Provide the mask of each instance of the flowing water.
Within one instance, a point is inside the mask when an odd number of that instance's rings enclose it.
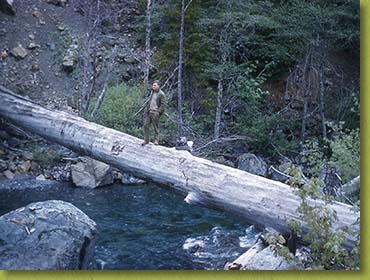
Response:
[[[107,270],[124,269],[223,269],[225,263],[232,261],[254,244],[259,234],[254,227],[242,222],[235,217],[221,212],[187,204],[183,201],[184,197],[168,189],[160,188],[153,184],[137,185],[127,185],[117,184],[96,189],[75,188],[66,184],[57,184],[44,188],[35,188],[24,190],[0,190],[0,215],[33,202],[54,199],[70,202],[84,212],[97,223],[99,235],[96,246],[96,256],[98,268]],[[32,181],[25,181],[21,184],[32,184]]]

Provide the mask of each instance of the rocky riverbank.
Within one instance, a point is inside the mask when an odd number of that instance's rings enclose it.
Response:
[[[34,179],[38,183],[33,185],[36,187],[40,185],[47,186],[51,186],[50,182],[65,182],[72,183],[76,186],[93,188],[111,184],[115,182],[121,182],[125,184],[138,183],[143,183],[144,181],[140,180],[111,167],[104,163],[86,157],[82,157],[70,150],[59,145],[53,144],[38,137],[22,130],[5,121],[0,121],[0,181],[8,179],[8,184],[0,184],[0,188],[14,188],[21,189],[21,184],[17,183],[17,187],[11,183],[13,179],[22,180]],[[50,183],[43,184],[46,180]]]

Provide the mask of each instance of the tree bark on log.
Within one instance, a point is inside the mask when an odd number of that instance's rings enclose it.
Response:
[[[59,111],[52,111],[12,92],[0,86],[0,116],[19,126],[70,149],[93,158],[99,160],[141,179],[152,181],[171,188],[185,195],[188,203],[197,203],[207,207],[225,211],[243,218],[246,222],[261,227],[271,227],[284,234],[288,234],[290,230],[286,223],[289,219],[300,220],[296,210],[300,203],[300,199],[294,194],[288,185],[207,160],[193,156],[189,152],[161,146],[151,145],[141,146],[142,140],[124,133],[87,121],[80,117]],[[350,205],[338,202],[330,206],[337,212],[338,220],[333,227],[347,226],[353,230],[358,231],[358,225],[352,225],[359,218],[359,214],[353,212]],[[355,237],[347,236],[347,246],[351,247],[355,246]]]

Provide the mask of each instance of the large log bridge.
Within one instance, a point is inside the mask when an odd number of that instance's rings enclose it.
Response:
[[[208,207],[225,211],[239,216],[249,223],[262,227],[272,227],[284,234],[288,234],[290,230],[286,224],[289,219],[300,220],[296,210],[300,203],[300,199],[294,194],[288,185],[194,156],[187,152],[150,144],[145,146],[141,146],[142,140],[124,133],[87,121],[82,118],[60,111],[52,111],[28,99],[15,94],[0,85],[0,116],[21,127],[77,152],[104,162],[123,171],[145,180],[153,181],[176,190],[188,197],[184,200],[190,203],[198,203]],[[351,230],[359,231],[358,225],[353,225],[360,215],[351,211],[351,206],[336,202],[331,207],[337,212],[338,220],[333,228],[348,226]],[[355,244],[354,237],[347,235],[347,245],[352,248]]]

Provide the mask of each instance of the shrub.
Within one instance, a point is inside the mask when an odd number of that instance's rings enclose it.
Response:
[[[332,268],[353,269],[359,269],[359,241],[359,232],[350,232],[348,228],[342,227],[335,230],[331,227],[338,220],[336,212],[329,207],[334,201],[332,197],[328,196],[322,197],[325,204],[315,203],[320,196],[321,186],[322,182],[316,178],[312,178],[309,182],[305,182],[302,178],[302,173],[297,169],[293,168],[292,173],[293,177],[289,180],[294,192],[301,198],[301,203],[297,210],[307,230],[303,237],[303,240],[309,242],[310,254],[310,258],[308,265],[313,268],[321,268],[328,269]],[[345,233],[351,234],[356,236],[358,241],[357,245],[350,253],[343,245],[346,240]],[[296,220],[288,222],[293,232],[301,233],[302,224]],[[313,200],[313,203],[309,203],[308,200]],[[353,210],[358,212],[358,209]]]
[[[343,128],[343,123],[336,124],[329,122],[326,125],[330,127],[331,133],[331,139],[324,141],[320,141],[314,138],[306,141],[303,146],[303,150],[301,154],[301,160],[303,164],[307,169],[307,172],[312,176],[319,176],[320,173],[325,163],[334,168],[339,172],[343,185],[360,174],[360,133],[359,129],[348,130]]]
[[[95,121],[100,124],[138,137],[143,136],[139,125],[139,120],[141,115],[134,116],[142,101],[142,93],[140,88],[135,86],[130,86],[123,83],[109,88],[108,89],[105,98],[96,116]],[[95,105],[96,99],[91,102],[88,114],[90,117],[90,113]]]

